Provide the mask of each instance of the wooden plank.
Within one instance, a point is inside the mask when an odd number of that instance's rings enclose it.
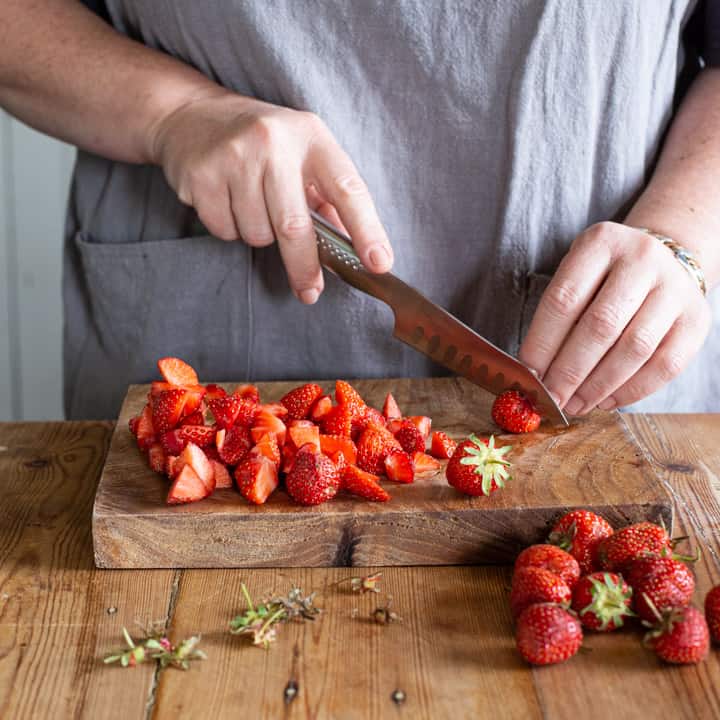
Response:
[[[720,653],[712,650],[707,661],[698,666],[672,667],[663,664],[640,644],[641,632],[635,629],[609,635],[587,634],[583,651],[569,663],[534,671],[535,683],[546,715],[553,718],[575,720],[579,717],[588,717],[588,708],[598,705],[603,709],[595,716],[610,717],[643,717],[693,720],[720,716]],[[695,605],[702,607],[707,590],[720,581],[720,507],[717,490],[713,491],[720,469],[720,447],[718,443],[718,415],[699,416],[675,415],[658,416],[628,415],[626,421],[676,503],[676,535],[690,535],[690,550],[700,546],[703,554],[700,561],[694,565],[697,582]]]
[[[13,120],[11,124],[10,140],[12,144],[12,174],[17,252],[17,310],[19,318],[17,340],[21,361],[18,367],[22,419],[31,420],[59,419],[64,416],[62,398],[62,342],[61,263],[65,214],[71,170],[74,159],[74,149]]]
[[[353,574],[349,570],[321,569],[230,571],[184,571],[172,631],[179,639],[202,629],[208,658],[197,673],[163,673],[158,686],[155,719],[186,717],[235,718],[240,707],[252,718],[336,718],[364,720],[391,717],[422,718],[542,718],[530,673],[514,649],[510,616],[506,599],[507,568],[383,568],[382,590],[393,595],[393,603],[403,622],[382,627],[369,620],[370,611],[385,601],[385,595],[358,595],[336,582]],[[248,638],[228,634],[228,621],[244,606],[239,583],[245,579],[254,598],[289,590],[294,583],[306,591],[319,590],[318,605],[326,610],[320,620],[286,625],[280,630],[276,644],[266,651],[252,646]],[[298,684],[298,697],[289,705],[284,702],[284,691],[290,680]],[[398,706],[391,697],[397,689],[405,693],[406,701]]]
[[[19,398],[13,380],[13,368],[18,364],[14,361],[13,352],[17,315],[13,310],[16,299],[15,280],[17,272],[15,252],[14,219],[12,215],[12,208],[10,186],[10,140],[9,136],[10,118],[0,110],[0,273],[0,338],[5,338],[5,342],[0,343],[0,421],[18,420],[18,410]]]
[[[175,574],[171,572],[98,572],[93,568],[90,522],[91,505],[96,483],[108,445],[111,428],[109,423],[0,424],[0,476],[3,500],[0,504],[0,717],[17,720],[54,717],[113,718],[122,707],[124,717],[143,717],[155,676],[150,665],[127,672],[103,666],[101,656],[121,644],[120,628],[125,624],[131,629],[135,620],[167,619]]]
[[[249,506],[234,490],[220,491],[201,503],[171,508],[165,505],[166,481],[148,469],[128,429],[127,419],[141,410],[148,388],[132,386],[123,407],[100,482],[94,508],[93,528],[96,563],[101,567],[272,567],[289,566],[466,564],[509,561],[521,547],[544,538],[550,523],[569,507],[587,507],[599,511],[616,525],[647,518],[671,523],[671,502],[617,414],[597,413],[562,432],[550,428],[525,436],[500,436],[501,443],[513,445],[514,479],[505,490],[486,498],[470,498],[449,487],[441,470],[435,477],[400,486],[387,483],[394,498],[387,504],[373,504],[344,495],[313,509],[298,506],[279,490],[264,507]],[[357,381],[358,389],[368,401],[378,407],[390,388],[406,414],[431,414],[437,427],[460,439],[472,432],[488,434],[494,431],[490,418],[491,397],[474,385],[457,378]],[[294,383],[262,383],[263,398],[278,400]],[[200,528],[205,539],[199,544],[193,538]]]

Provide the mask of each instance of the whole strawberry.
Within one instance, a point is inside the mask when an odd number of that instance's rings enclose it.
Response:
[[[572,608],[578,615],[582,625],[590,629],[602,631],[610,631],[622,626],[626,617],[632,616],[631,604],[632,600],[632,591],[620,575],[603,572],[596,572],[582,577],[573,589]]]
[[[324,454],[316,452],[312,445],[304,445],[298,451],[291,469],[286,478],[286,488],[291,497],[297,502],[304,505],[317,505],[333,498],[340,488],[340,477],[336,465]]]
[[[570,553],[577,560],[580,567],[581,574],[587,574],[595,570],[597,546],[601,540],[613,534],[613,529],[605,519],[593,512],[586,510],[574,510],[563,515],[555,524],[548,538],[548,543],[556,545]]]
[[[468,439],[459,444],[449,461],[446,468],[446,477],[449,484],[464,493],[475,496],[488,495],[497,489],[505,486],[505,482],[511,479],[507,469],[511,465],[504,457],[512,448],[508,446],[496,448],[494,435],[487,440],[482,440],[472,434]]]
[[[548,570],[562,578],[572,590],[580,576],[580,570],[577,560],[571,555],[557,546],[548,544],[537,544],[527,548],[518,555],[514,565],[514,571],[524,567],[538,567]]]
[[[513,433],[525,433],[537,430],[541,422],[541,417],[535,408],[531,400],[521,392],[514,390],[507,390],[497,396],[493,404],[491,414],[496,424],[505,431]]]
[[[513,576],[510,598],[510,604],[513,617],[517,618],[525,608],[537,603],[550,602],[569,607],[571,602],[572,594],[571,589],[563,579],[546,569],[535,567],[524,567],[516,571]]]
[[[670,555],[675,544],[663,526],[649,522],[641,522],[618,530],[599,544],[597,550],[597,558],[601,569],[612,571],[622,571],[625,566],[640,557]]]
[[[516,629],[516,645],[523,658],[528,662],[535,665],[547,665],[564,661],[576,654],[582,644],[583,636],[581,624],[573,614],[553,603],[540,603],[527,607],[519,617]]]
[[[720,643],[720,584],[711,589],[708,593],[705,600],[705,613],[711,636],[716,643]]]
[[[694,576],[686,564],[671,557],[648,557],[637,559],[628,565],[625,574],[628,584],[633,588],[634,598],[634,610],[641,619],[654,624],[657,620],[656,610],[661,613],[665,610],[689,605],[695,588]]]
[[[676,608],[666,613],[654,628],[645,635],[645,643],[654,650],[658,657],[667,662],[677,664],[693,664],[702,661],[707,655],[709,647],[709,635],[708,626],[702,613],[692,605],[684,608]]]

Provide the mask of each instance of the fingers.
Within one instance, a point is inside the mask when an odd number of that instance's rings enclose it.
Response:
[[[569,333],[591,301],[604,280],[612,262],[612,255],[607,245],[587,242],[581,235],[563,260],[541,299],[519,354],[520,359],[543,378]],[[592,228],[583,234],[587,235],[592,232]]]
[[[337,209],[338,214],[352,239],[355,250],[366,268],[377,273],[389,272],[393,263],[393,252],[366,185],[349,158],[329,134],[325,133],[320,141],[313,147],[308,169],[314,183],[323,197]]]
[[[231,178],[230,195],[233,214],[240,238],[248,244],[254,247],[263,247],[268,246],[274,242],[274,234],[263,192],[263,178],[260,166],[248,167],[243,175],[236,174]]]
[[[202,186],[202,192],[195,192],[194,207],[202,223],[212,235],[226,241],[238,240],[238,231],[233,213],[229,187],[225,184],[220,184],[208,181]]]
[[[689,312],[678,319],[650,359],[634,376],[600,403],[599,407],[605,411],[632,404],[653,393],[679,375],[703,344],[710,325],[709,313],[706,309],[700,312]]]
[[[558,399],[561,406],[565,406],[579,387],[618,339],[642,305],[653,285],[654,279],[649,268],[644,269],[625,261],[619,261],[614,266],[598,293],[581,316],[547,371],[543,380],[549,391]],[[568,413],[573,414],[582,408],[581,401],[577,398],[573,404],[566,407]]]
[[[570,414],[577,415],[585,414],[597,406],[638,372],[652,356],[673,325],[678,315],[677,298],[657,287],[648,296],[640,309],[628,325],[615,345],[584,381],[567,404],[566,408]]]
[[[263,183],[265,199],[270,219],[292,290],[303,303],[310,304],[316,302],[323,288],[323,277],[318,258],[314,229],[308,210],[300,169],[286,161],[268,162]]]
[[[342,223],[336,209],[321,196],[313,184],[309,184],[306,189],[306,195],[309,207],[320,215],[337,228],[346,234],[349,234],[347,230]]]

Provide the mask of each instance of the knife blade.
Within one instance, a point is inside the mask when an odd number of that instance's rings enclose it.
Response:
[[[311,212],[317,240],[319,257],[322,265],[354,287],[384,302],[392,309],[395,319],[394,336],[438,363],[496,395],[507,389],[518,389],[527,394],[545,417],[554,424],[569,425],[566,417],[538,377],[522,363],[484,338],[451,314],[391,273],[377,275],[366,270],[354,250],[351,239],[315,212]]]

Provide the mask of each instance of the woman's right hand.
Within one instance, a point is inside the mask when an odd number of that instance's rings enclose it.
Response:
[[[393,261],[392,249],[366,186],[354,165],[322,121],[314,114],[276,106],[227,92],[215,96],[191,101],[171,113],[154,128],[153,155],[182,202],[194,207],[206,228],[215,236],[227,241],[241,239],[253,247],[264,247],[277,240],[292,290],[303,303],[314,303],[323,289],[323,275],[319,264],[314,231],[308,208],[315,209],[347,230],[365,267],[376,273],[389,272]]]

